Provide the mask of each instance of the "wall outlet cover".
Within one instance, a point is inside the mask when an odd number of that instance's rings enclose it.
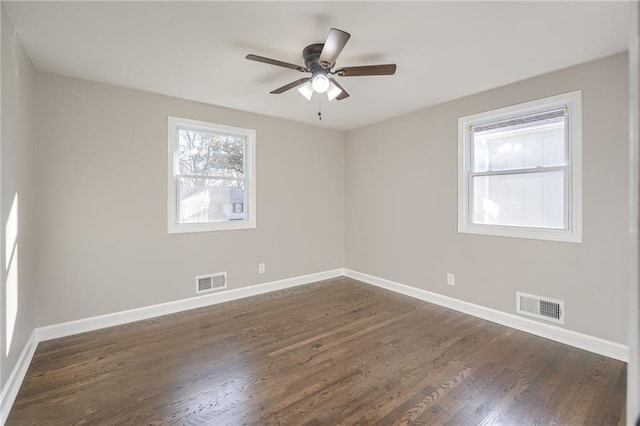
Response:
[[[451,273],[447,273],[446,278],[447,276],[447,284],[451,286],[454,286],[455,284],[455,275]]]

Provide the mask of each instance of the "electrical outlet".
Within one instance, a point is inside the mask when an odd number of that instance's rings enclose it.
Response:
[[[447,273],[446,275],[447,283],[449,286],[455,286],[455,275],[451,273]]]
[[[261,274],[265,273],[266,267],[265,263],[260,263],[258,266],[258,273]]]

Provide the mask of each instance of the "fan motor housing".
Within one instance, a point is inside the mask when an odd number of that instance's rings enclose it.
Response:
[[[318,61],[324,45],[323,43],[319,43],[310,45],[304,48],[303,52],[303,56],[307,69],[313,72],[317,69],[322,69],[322,67]]]

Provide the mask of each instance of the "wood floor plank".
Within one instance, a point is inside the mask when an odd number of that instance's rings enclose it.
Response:
[[[11,425],[100,425],[104,424],[197,425],[291,424],[296,425],[382,424],[387,425],[537,424],[624,425],[626,364],[345,278],[339,278],[208,307],[40,343],[6,424]]]

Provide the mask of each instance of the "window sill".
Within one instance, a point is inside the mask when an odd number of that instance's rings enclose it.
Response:
[[[213,223],[200,223],[178,224],[169,225],[168,230],[168,234],[192,233],[236,230],[249,229],[255,229],[256,227],[255,221],[244,220],[240,221],[223,222]]]

